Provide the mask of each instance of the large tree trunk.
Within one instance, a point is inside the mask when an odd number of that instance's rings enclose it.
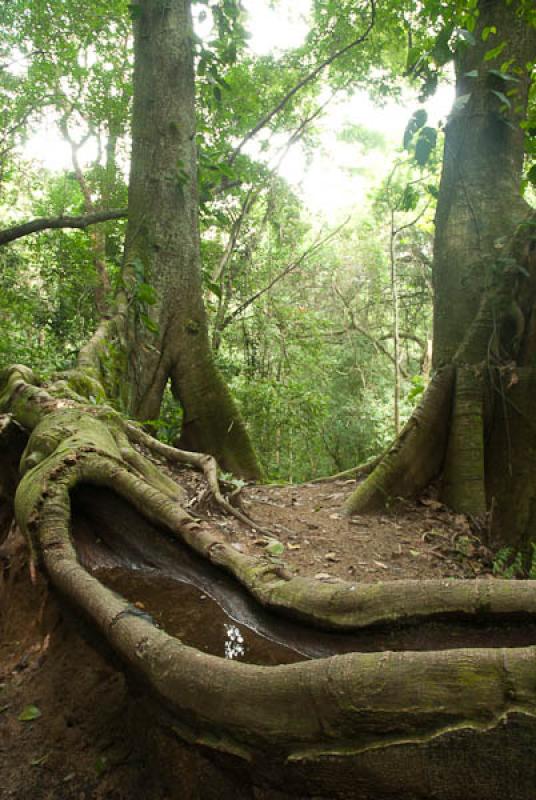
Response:
[[[525,134],[519,124],[526,118],[530,76],[525,66],[535,58],[536,31],[516,12],[520,3],[507,4],[504,0],[482,0],[479,4],[480,15],[473,45],[463,44],[456,59],[456,103],[450,115],[446,129],[442,175],[437,208],[433,269],[434,295],[434,333],[433,368],[452,361],[473,321],[483,293],[490,284],[490,269],[500,256],[501,238],[511,236],[516,226],[526,218],[528,207],[519,194],[525,149]],[[486,52],[504,41],[506,45],[500,55],[489,61],[484,60]],[[508,93],[515,89],[515,96],[510,96],[511,108],[507,109],[495,92]],[[518,82],[503,80],[492,71],[501,71],[501,64],[510,62],[505,72]],[[483,41],[484,28],[494,26],[498,32]]]
[[[122,286],[118,296],[118,317],[112,326],[119,336],[125,378],[120,381],[124,404],[130,414],[145,422],[157,419],[167,381],[184,412],[181,447],[214,453],[222,467],[246,478],[258,478],[260,471],[244,423],[213,360],[202,293],[198,217],[193,40],[190,0],[172,0],[164,5],[159,0],[142,0],[132,6],[135,32],[135,56],[131,170],[129,186],[129,209]],[[106,341],[112,331],[105,326],[82,356],[81,364],[86,367],[96,353],[106,355]]]
[[[395,497],[416,494],[441,473],[443,499],[455,510],[477,516],[492,513],[492,544],[508,544],[525,550],[536,535],[536,485],[535,432],[528,405],[534,380],[535,344],[536,259],[534,255],[534,216],[519,193],[524,156],[524,132],[520,124],[526,119],[530,78],[527,68],[536,56],[536,31],[520,12],[521,4],[492,0],[481,0],[474,44],[462,44],[456,59],[457,99],[446,127],[443,169],[437,210],[434,252],[434,369],[442,372],[449,368],[454,380],[443,394],[453,390],[453,401],[432,419],[433,455],[418,450],[418,437],[404,436],[380,467],[350,498],[348,512],[366,512]],[[418,413],[428,421],[438,407],[436,382],[432,384]],[[496,57],[486,62],[486,53],[504,41],[504,47]],[[406,464],[424,462],[426,466],[408,474]],[[484,35],[485,29],[497,29],[491,40]],[[412,418],[409,428],[420,423]]]

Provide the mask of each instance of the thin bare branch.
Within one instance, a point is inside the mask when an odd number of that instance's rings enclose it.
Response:
[[[350,216],[344,222],[333,231],[321,240],[316,242],[299,256],[295,261],[288,265],[279,273],[264,287],[256,292],[246,300],[225,319],[222,326],[222,330],[230,324],[260,297],[271,290],[278,282],[301,266],[309,258],[328,242],[334,238],[346,225],[349,222]]]
[[[227,245],[223,255],[215,269],[212,275],[212,279],[215,283],[222,277],[234,251],[242,226],[246,218],[258,197],[260,192],[260,188],[255,194],[251,188],[247,193],[238,217],[233,224]]]
[[[247,142],[254,138],[258,132],[264,128],[279,112],[283,110],[290,100],[302,89],[307,85],[316,79],[317,76],[337,59],[365,41],[374,26],[376,18],[376,5],[375,0],[370,0],[370,19],[365,32],[356,39],[331,55],[319,64],[307,75],[303,78],[281,99],[279,103],[263,116],[249,132],[245,135],[241,141],[236,147],[230,157],[228,163],[232,165]]]
[[[376,349],[384,355],[394,364],[396,359],[391,352],[382,344],[381,340],[375,337],[371,334],[362,326],[357,322],[355,313],[347,299],[334,282],[332,288],[334,292],[341,301],[349,317],[349,323],[348,327],[341,331],[335,332],[331,335],[346,335],[351,331],[355,331],[371,342]],[[400,366],[401,373],[404,378],[408,378],[407,372]]]
[[[273,538],[273,533],[258,524],[246,514],[233,506],[223,495],[220,489],[218,474],[218,464],[213,456],[202,453],[181,450],[158,441],[135,425],[127,422],[125,429],[130,441],[147,448],[155,455],[164,458],[170,462],[192,466],[203,472],[211,494],[219,507],[227,513],[249,527],[257,531]]]

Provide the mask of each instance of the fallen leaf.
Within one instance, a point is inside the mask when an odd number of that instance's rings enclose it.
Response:
[[[335,562],[339,560],[337,556],[336,552],[327,552],[329,553],[325,554],[324,558],[329,561]]]
[[[516,372],[512,372],[509,383],[508,382],[507,389],[511,388],[519,383],[519,378],[517,373]]]
[[[33,766],[40,766],[42,765],[48,760],[50,753],[48,753],[42,756],[42,757],[31,760],[30,764]]]
[[[433,510],[439,510],[444,508],[444,504],[434,499],[426,498],[421,498],[420,503],[425,506]]]
[[[329,579],[331,576],[327,573],[326,573],[320,572],[322,573],[318,573],[313,577],[318,580]]]
[[[302,545],[289,543],[287,546],[289,550],[300,550],[301,548],[301,546]]]
[[[278,556],[284,554],[285,546],[281,542],[277,541],[273,541],[265,547],[267,553],[273,556]]]
[[[38,707],[34,705],[27,705],[21,712],[18,717],[18,721],[32,721],[37,719],[43,714]]]

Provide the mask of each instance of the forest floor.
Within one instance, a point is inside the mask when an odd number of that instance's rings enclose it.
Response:
[[[417,503],[399,503],[388,513],[347,518],[342,512],[343,504],[356,486],[355,480],[338,480],[328,483],[312,483],[296,486],[274,487],[266,486],[244,489],[244,507],[249,516],[270,532],[285,547],[280,556],[291,572],[321,580],[339,580],[368,582],[405,579],[462,578],[483,577],[492,573],[492,554],[482,543],[484,531],[464,515],[454,514],[433,497],[424,497]],[[251,554],[271,547],[266,538],[224,521],[233,544]]]
[[[129,732],[129,718],[135,698],[128,688],[123,674],[82,637],[79,624],[61,611],[42,577],[31,581],[25,545],[20,536],[12,534],[0,550],[0,797],[5,800],[164,800],[166,795]],[[322,581],[369,581],[447,577],[492,577],[492,555],[480,542],[478,529],[465,516],[453,514],[431,496],[378,516],[346,518],[341,513],[342,503],[355,486],[355,481],[340,480],[328,483],[278,487],[266,485],[242,489],[242,507],[269,536],[217,512],[211,504],[200,512],[221,528],[227,540],[240,550],[283,560],[290,571]],[[203,494],[198,475],[182,471],[177,476],[193,493]]]

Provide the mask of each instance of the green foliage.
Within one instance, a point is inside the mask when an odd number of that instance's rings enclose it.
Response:
[[[180,435],[182,426],[183,416],[182,409],[173,397],[169,385],[165,391],[161,407],[160,414],[157,420],[151,420],[147,422],[155,432],[156,436],[166,444],[175,445]]]
[[[404,149],[411,153],[418,166],[422,168],[426,166],[431,160],[435,152],[438,141],[438,129],[425,125],[427,118],[427,112],[423,109],[418,109],[411,117],[406,127],[403,139],[403,143]]]
[[[354,466],[385,448],[393,437],[393,318],[389,253],[394,241],[401,315],[402,417],[407,417],[426,386],[421,371],[430,330],[431,292],[430,260],[441,136],[421,107],[412,115],[404,135],[405,154],[398,157],[389,179],[376,189],[370,203],[332,240],[315,251],[320,227],[307,216],[297,195],[259,158],[233,149],[315,66],[362,35],[369,21],[370,3],[359,0],[313,0],[310,30],[303,45],[292,51],[255,58],[247,49],[247,18],[239,0],[197,0],[193,15],[209,32],[205,38],[193,37],[196,73],[203,272],[207,304],[218,363],[240,403],[267,475],[274,480],[301,480]],[[132,56],[131,23],[139,18],[140,5],[123,0],[96,0],[82,5],[71,0],[9,0],[0,16],[0,65],[19,59],[18,67],[1,69],[0,200],[5,224],[32,216],[84,212],[90,195],[96,208],[126,204],[124,157],[128,149]],[[331,64],[320,80],[309,83],[274,115],[256,138],[257,153],[268,154],[274,143],[299,133],[306,154],[316,147],[314,124],[301,127],[324,100],[327,89],[350,93],[364,87],[379,101],[400,95],[405,78],[415,84],[422,100],[431,94],[455,53],[475,46],[476,2],[424,0],[418,3],[377,3],[374,34]],[[87,232],[60,231],[26,239],[0,251],[0,312],[4,334],[0,338],[0,362],[24,361],[45,372],[72,367],[78,350],[97,325],[96,298],[99,287],[91,239]],[[83,185],[76,170],[55,176],[35,172],[20,159],[19,146],[38,121],[64,128],[79,143],[87,135],[99,154],[84,168]],[[511,106],[517,78],[511,65],[500,63],[503,45],[492,25],[483,31],[490,94],[499,108]],[[157,298],[141,259],[135,259],[129,296],[141,332],[158,333],[151,311]],[[105,266],[114,287],[121,285],[122,223],[105,225]],[[181,433],[182,411],[167,389],[160,418],[152,423],[161,439],[172,444]],[[337,137],[366,151],[377,150],[392,158],[382,137],[361,125],[347,125]],[[536,185],[534,97],[527,127],[527,182]],[[110,344],[103,362],[115,391],[122,355]],[[188,192],[192,178],[181,160],[175,166],[176,186]],[[518,573],[518,556],[510,553],[496,568]],[[454,115],[472,100],[469,92],[457,98]],[[479,71],[471,70],[465,77],[479,80]],[[524,13],[531,14],[530,2],[523,0]]]
[[[135,324],[139,327],[143,327],[152,334],[158,334],[159,330],[159,326],[150,315],[150,307],[156,304],[157,300],[155,289],[147,282],[145,265],[141,258],[137,257],[132,260],[131,266],[134,280],[130,288],[130,303],[133,311]]]
[[[89,235],[85,231],[59,230],[25,238],[0,249],[0,315],[3,330],[10,334],[0,336],[0,363],[16,362],[30,364],[44,373],[65,369],[73,365],[77,352],[90,336],[97,322],[95,299],[98,284]],[[69,175],[48,175],[40,171],[34,172],[26,165],[23,180],[12,180],[4,185],[2,209],[6,220],[17,212],[16,202],[20,191],[24,191],[25,217],[80,213],[82,200],[79,184]],[[107,261],[112,279],[118,268],[114,251],[124,224],[112,222],[106,225],[110,257]]]
[[[525,579],[536,580],[536,543],[532,542],[530,546],[530,551],[529,555],[524,554],[509,547],[501,548],[495,555],[492,568],[494,576],[506,579]]]
[[[407,400],[410,404],[415,405],[419,402],[426,388],[426,382],[425,378],[421,375],[415,375],[411,377],[411,387],[407,395]]]
[[[274,556],[282,556],[285,550],[285,545],[278,541],[273,541],[266,545],[265,550],[269,555]]]
[[[228,240],[223,236],[219,244],[213,227],[203,247],[208,303],[213,329],[230,319],[218,335],[218,364],[240,404],[267,475],[272,480],[302,480],[354,466],[383,450],[393,438],[392,399],[393,366],[376,342],[388,351],[393,348],[390,336],[391,309],[389,304],[388,231],[385,226],[384,198],[378,197],[377,214],[364,216],[341,231],[339,235],[232,319],[232,314],[296,260],[296,254],[305,251],[316,235],[304,224],[299,203],[282,181],[276,180],[260,193],[241,229],[239,239],[219,284],[214,285],[213,275],[220,263]],[[401,284],[404,294],[401,313],[404,330],[414,331],[416,340],[404,339],[402,359],[412,375],[419,371],[422,354],[417,340],[428,338],[430,297],[428,260],[431,238],[425,226],[400,236]],[[409,169],[395,193],[398,203],[412,191],[418,203],[422,203],[427,189],[409,185],[413,175]],[[413,407],[414,397],[402,401],[402,412],[407,417]]]
[[[370,129],[362,125],[348,123],[337,135],[338,140],[342,142],[360,144],[366,152],[374,149],[381,150],[385,150],[387,145],[384,136],[378,131]]]

